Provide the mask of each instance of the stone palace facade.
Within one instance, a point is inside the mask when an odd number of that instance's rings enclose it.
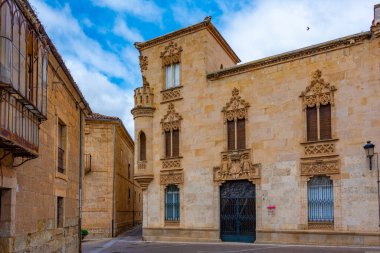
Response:
[[[212,23],[209,17],[197,24],[142,43],[135,44],[140,53],[140,64],[144,86],[135,89],[135,105],[132,111],[135,122],[135,178],[143,188],[143,237],[148,240],[230,241],[323,244],[368,245],[380,245],[379,210],[376,165],[371,171],[363,147],[367,140],[380,145],[380,6],[376,4],[374,21],[369,31],[243,64]]]

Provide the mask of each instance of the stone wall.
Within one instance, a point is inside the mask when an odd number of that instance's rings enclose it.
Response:
[[[376,170],[369,171],[363,147],[366,141],[370,140],[375,144],[380,142],[380,131],[378,127],[380,113],[378,96],[380,53],[379,36],[371,36],[371,32],[364,33],[282,55],[275,56],[219,71],[220,64],[230,67],[233,63],[217,41],[205,28],[192,33],[179,36],[169,35],[140,46],[141,55],[148,58],[149,65],[141,72],[154,91],[154,118],[135,118],[136,133],[141,129],[151,127],[152,134],[148,137],[148,163],[152,163],[153,178],[144,194],[144,238],[158,240],[172,238],[179,241],[187,238],[219,240],[219,232],[213,233],[208,231],[219,231],[219,182],[214,181],[214,167],[222,166],[221,153],[227,149],[226,132],[222,110],[231,99],[233,89],[238,88],[239,96],[249,104],[246,117],[246,148],[250,150],[251,163],[260,165],[260,175],[251,180],[256,186],[256,196],[257,240],[263,242],[322,243],[328,234],[333,244],[380,245],[377,218],[378,212]],[[328,173],[334,184],[334,226],[332,230],[320,229],[316,232],[308,229],[307,210],[307,182],[311,176],[301,175],[301,163],[310,158],[305,154],[306,130],[305,114],[301,95],[311,83],[316,70],[321,71],[321,77],[336,88],[332,110],[332,142],[334,146],[334,156],[338,161],[338,172]],[[169,103],[180,117],[180,167],[175,169],[183,174],[183,182],[171,181],[179,185],[181,204],[180,222],[173,225],[164,221],[164,191],[166,184],[159,181],[166,172],[163,165],[164,145],[162,121],[171,110]],[[163,99],[163,64],[161,55],[170,44],[180,47],[181,78],[180,97],[168,102]],[[269,212],[266,207],[275,204],[275,210]]]
[[[54,56],[50,54],[48,69],[48,111],[47,120],[42,122],[39,131],[39,157],[29,161],[18,167],[11,167],[23,162],[25,159],[18,158],[14,159],[10,156],[1,162],[2,179],[0,184],[0,188],[8,189],[9,197],[2,207],[2,218],[9,219],[1,234],[7,236],[0,239],[0,252],[78,252],[79,242],[78,230],[79,208],[79,201],[78,197],[79,187],[80,137],[80,116],[81,110],[78,104],[80,97],[72,83],[62,70]],[[58,163],[58,120],[65,123],[67,131],[65,138],[67,143],[64,158],[65,173],[59,173],[57,169]],[[57,229],[57,197],[63,197],[63,227]]]
[[[88,118],[86,121],[86,153],[91,156],[91,169],[86,174],[84,178],[83,201],[83,227],[89,231],[89,237],[110,237],[115,236],[137,224],[141,223],[142,211],[141,191],[140,186],[133,181],[134,151],[133,141],[127,134],[125,129],[117,118],[99,119]]]

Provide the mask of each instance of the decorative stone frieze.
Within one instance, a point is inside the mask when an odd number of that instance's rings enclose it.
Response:
[[[335,154],[335,143],[316,143],[314,144],[306,144],[304,147],[304,151],[306,156],[325,155]]]
[[[160,103],[164,103],[180,99],[182,99],[181,92],[181,87],[182,86],[166,90],[161,91],[162,97],[162,102]]]
[[[165,131],[176,130],[180,129],[181,122],[182,118],[175,110],[173,102],[168,105],[168,109],[167,113],[161,121],[162,127],[164,132]]]
[[[162,159],[162,168],[163,170],[180,169],[181,167],[181,159],[179,158],[164,158],[166,159]]]
[[[232,96],[229,102],[223,107],[222,111],[224,114],[224,122],[228,121],[232,121],[234,120],[248,118],[248,113],[249,103],[247,102],[239,96],[239,90],[235,87],[232,91]]]
[[[177,43],[171,42],[170,42],[168,46],[166,46],[163,52],[161,52],[160,56],[162,59],[162,65],[164,66],[172,64],[179,63],[181,60],[181,52],[183,51],[182,47],[177,45]]]
[[[238,150],[222,152],[221,154],[222,158],[221,161],[221,165],[217,167],[214,167],[214,181],[238,180],[245,179],[252,181],[255,179],[261,178],[260,177],[261,164],[253,164],[250,153],[252,152],[250,149]]]
[[[301,175],[303,176],[307,176],[324,175],[339,174],[340,172],[340,163],[339,158],[335,158],[331,159],[315,159],[305,160],[301,161],[300,168],[301,166]]]
[[[183,171],[181,170],[175,170],[173,171],[161,172],[160,179],[160,184],[163,185],[176,184],[174,185],[183,184],[184,178]]]
[[[327,105],[329,102],[333,107],[334,103],[334,92],[337,90],[334,86],[327,82],[321,77],[323,73],[319,70],[312,73],[312,79],[310,85],[306,89],[300,96],[303,100],[303,109],[306,109],[307,107],[311,107],[323,105]]]

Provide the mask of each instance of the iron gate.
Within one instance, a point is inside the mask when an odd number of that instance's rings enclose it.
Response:
[[[223,241],[240,242],[254,242],[256,238],[256,215],[255,192],[255,185],[248,181],[230,181],[223,184],[220,189],[220,208],[221,238]]]

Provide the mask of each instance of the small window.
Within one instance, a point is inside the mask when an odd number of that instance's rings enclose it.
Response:
[[[328,178],[329,177],[323,176],[314,176],[308,183],[308,222],[327,222],[331,223],[334,222],[334,210],[333,187],[333,181]]]
[[[238,119],[235,121],[227,121],[227,137],[228,141],[227,142],[228,150],[245,149],[245,119]]]
[[[323,105],[322,104],[319,108],[316,106],[306,108],[307,128],[307,141],[313,141],[330,139],[332,138],[331,127],[331,104]]]
[[[61,228],[63,227],[64,213],[64,204],[63,197],[57,197],[57,228]]]
[[[166,157],[178,157],[179,155],[179,130],[177,129],[178,130],[166,131],[165,132],[165,153]]]
[[[58,125],[58,172],[63,173],[65,173],[65,158],[66,140],[66,126],[63,122],[59,120]]]
[[[180,65],[179,63],[175,63],[175,64],[166,65],[165,68],[165,88],[168,89],[172,88],[177,87],[180,85]]]
[[[138,160],[142,161],[145,161],[146,159],[146,137],[144,132],[141,132],[140,135],[140,151],[139,149],[140,159]]]
[[[129,167],[131,167],[129,162],[128,165],[128,179],[132,178],[131,177],[131,168]]]
[[[165,220],[168,221],[179,221],[180,217],[180,203],[179,188],[175,185],[168,185],[165,191]]]

